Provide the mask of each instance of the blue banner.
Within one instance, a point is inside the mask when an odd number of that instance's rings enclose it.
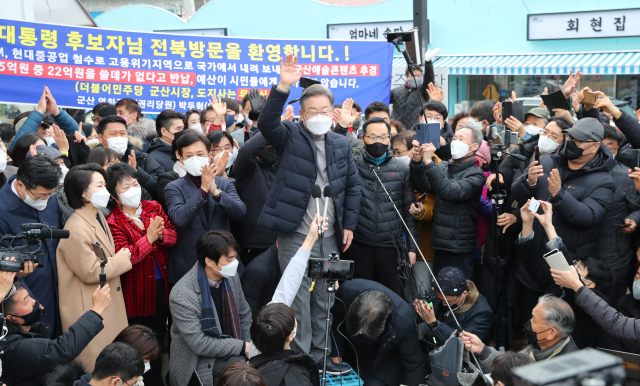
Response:
[[[113,103],[125,97],[136,99],[145,113],[157,113],[165,109],[181,111],[206,108],[210,95],[240,100],[252,88],[256,88],[266,95],[279,80],[280,58],[290,53],[298,56],[298,65],[304,76],[320,81],[334,93],[336,103],[352,98],[363,107],[374,101],[389,103],[392,67],[393,45],[383,41],[358,41],[271,39],[216,37],[121,31],[0,19],[0,102],[36,104],[44,88],[48,85],[59,106],[89,109],[101,102]],[[298,98],[302,90],[297,84],[291,91],[291,99]]]

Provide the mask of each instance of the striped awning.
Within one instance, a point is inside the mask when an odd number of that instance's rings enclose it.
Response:
[[[508,75],[562,74],[568,74],[570,70],[581,70],[583,74],[640,74],[640,52],[613,52],[611,53],[583,53],[561,54],[515,55],[489,55],[459,56],[439,56],[434,63],[434,67],[449,68],[449,74]]]

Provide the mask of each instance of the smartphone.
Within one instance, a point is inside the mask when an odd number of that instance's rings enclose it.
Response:
[[[638,167],[640,168],[640,149],[632,149],[632,171],[635,171],[635,168]]]
[[[502,120],[503,124],[510,116],[514,118],[521,122],[524,122],[524,110],[523,101],[506,101],[502,103]]]
[[[528,210],[536,214],[540,206],[540,203],[535,198],[531,198],[530,203],[528,207]]]
[[[354,272],[354,262],[349,260],[335,260],[310,258],[308,264],[307,277],[314,279],[341,280],[352,280]]]
[[[426,143],[432,143],[436,149],[440,149],[440,123],[430,123],[426,124],[422,123],[419,123],[414,126],[416,130],[416,134],[414,135],[414,139],[418,140],[419,144],[422,145]]]
[[[622,227],[622,228],[630,226],[632,224],[612,224],[613,226]]]
[[[584,96],[583,103],[584,104],[594,105],[596,101],[597,97],[597,96],[595,92],[587,91],[585,89],[583,96]]]
[[[563,271],[570,271],[570,266],[562,252],[557,249],[555,249],[542,256],[551,269]]]
[[[534,149],[534,160],[538,162],[539,162],[540,158],[540,154],[538,146],[535,146]]]
[[[426,196],[427,192],[426,192],[422,194],[421,194],[414,203],[416,204],[421,203],[422,203],[422,202]]]

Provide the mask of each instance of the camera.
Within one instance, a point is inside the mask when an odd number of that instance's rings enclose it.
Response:
[[[18,272],[24,268],[24,263],[29,262],[37,263],[39,268],[43,267],[45,262],[44,253],[42,249],[42,240],[51,239],[69,238],[69,231],[52,228],[48,225],[43,223],[25,223],[20,226],[25,232],[15,235],[4,235],[0,241],[10,240],[11,244],[9,248],[0,248],[0,271]],[[26,239],[26,245],[17,246],[13,246],[13,242],[21,239]],[[36,250],[26,249],[33,246],[37,246]],[[4,260],[15,256],[15,261],[9,260]]]
[[[308,260],[307,277],[313,279],[340,280],[352,280],[354,273],[354,262],[349,260],[340,260],[335,252],[327,259],[323,259],[311,258]]]

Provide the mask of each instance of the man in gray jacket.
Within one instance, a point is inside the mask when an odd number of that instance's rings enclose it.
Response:
[[[198,241],[196,247],[198,261],[194,266],[174,287],[169,298],[171,314],[173,318],[170,366],[171,385],[187,385],[195,369],[204,386],[213,386],[218,376],[228,365],[239,360],[246,360],[249,355],[252,315],[250,307],[246,301],[237,271],[239,246],[229,232],[220,230],[207,231]]]

